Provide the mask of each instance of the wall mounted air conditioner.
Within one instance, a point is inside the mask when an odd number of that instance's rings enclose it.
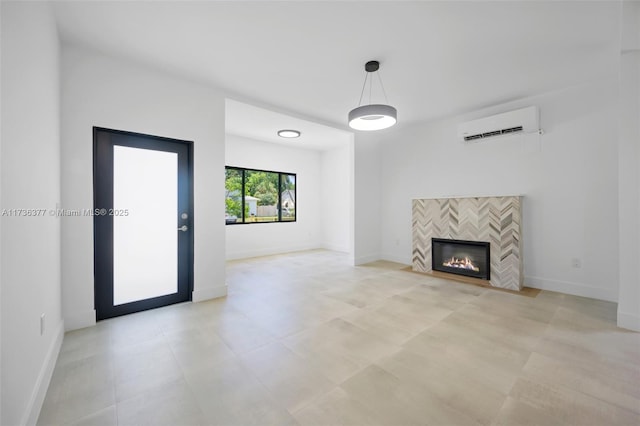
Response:
[[[539,127],[539,111],[537,105],[515,110],[491,116],[462,123],[458,125],[458,135],[461,140],[466,141],[478,141],[486,138],[498,136],[520,132],[525,133],[537,132],[541,134],[541,130]]]

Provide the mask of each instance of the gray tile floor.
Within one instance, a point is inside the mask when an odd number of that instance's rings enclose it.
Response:
[[[382,261],[359,267],[350,266],[345,254],[326,251],[312,251],[230,262],[227,266],[229,293],[227,298],[200,303],[187,303],[104,321],[93,327],[67,333],[38,423],[42,425],[180,425],[203,424],[232,425],[571,425],[640,425],[640,334],[615,328],[616,304],[544,291],[533,298],[452,282],[406,271],[402,265]]]

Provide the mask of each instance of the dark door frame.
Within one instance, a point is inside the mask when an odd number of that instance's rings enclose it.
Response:
[[[194,255],[194,242],[193,141],[181,140],[93,126],[93,186],[94,210],[113,208],[113,149],[114,145],[157,150],[157,142],[163,142],[164,151],[182,154],[186,163],[179,166],[179,193],[186,190],[188,195],[187,206],[189,218],[180,222],[189,226],[189,231],[178,243],[178,251],[187,257],[187,265],[186,271],[178,269],[179,283],[185,279],[186,285],[179,286],[176,293],[113,306],[113,216],[93,214],[94,232],[94,307],[96,311],[96,319],[100,320],[182,302],[192,300]],[[187,188],[183,188],[186,181]],[[178,226],[176,222],[176,233]]]

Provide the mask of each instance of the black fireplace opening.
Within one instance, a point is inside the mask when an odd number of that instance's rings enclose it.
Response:
[[[488,280],[490,279],[490,242],[469,241],[448,239],[432,238],[432,269],[438,271],[462,275]]]

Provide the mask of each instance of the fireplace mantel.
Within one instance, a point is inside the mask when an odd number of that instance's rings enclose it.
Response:
[[[413,270],[419,272],[428,272],[432,271],[431,256],[431,238],[442,238],[475,241],[488,241],[491,246],[491,278],[489,282],[491,286],[513,290],[521,290],[523,285],[523,274],[521,230],[522,222],[521,206],[522,196],[466,197],[447,197],[432,199],[414,199],[412,207],[413,222]]]

